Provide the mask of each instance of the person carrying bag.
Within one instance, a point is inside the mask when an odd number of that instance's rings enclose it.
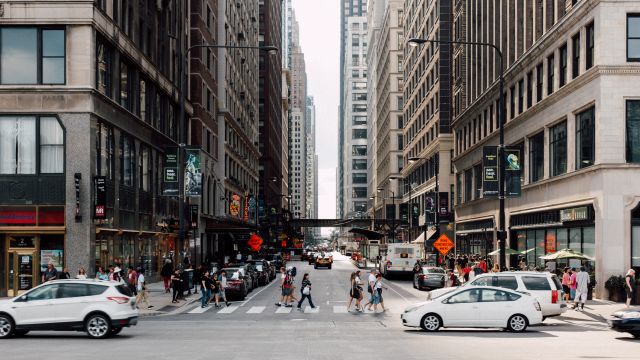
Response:
[[[308,299],[310,307],[313,309],[315,309],[311,296],[311,283],[309,279],[309,274],[305,273],[302,280],[301,291],[301,298],[298,303],[297,308],[298,310],[302,310],[301,306],[305,299],[305,298]]]

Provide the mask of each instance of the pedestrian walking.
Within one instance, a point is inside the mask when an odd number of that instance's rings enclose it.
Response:
[[[570,269],[569,267],[565,267],[563,271],[562,282],[561,282],[564,294],[563,296],[564,298],[565,303],[569,304],[570,296],[570,286],[571,280]]]
[[[375,269],[371,269],[367,280],[367,288],[369,295],[369,299],[365,305],[364,304],[363,308],[367,306],[370,311],[373,304],[373,300],[374,286],[376,279],[376,271]]]
[[[178,303],[178,300],[179,294],[182,288],[182,281],[183,281],[181,277],[180,270],[177,270],[172,274],[171,279],[171,284],[173,292],[172,301],[172,303]]]
[[[109,277],[108,272],[107,274],[102,266],[99,266],[98,270],[96,273],[96,278],[100,280],[108,281],[109,279]]]
[[[356,311],[361,311],[359,312],[365,311],[361,303],[363,296],[363,286],[360,276],[360,272],[358,269],[354,274],[352,282],[352,296],[355,300]]]
[[[376,281],[374,285],[373,311],[376,312],[378,304],[380,304],[383,312],[386,311],[383,300],[382,291],[383,289],[387,290],[387,287],[382,284],[382,277],[379,273],[376,277]]]
[[[71,279],[71,276],[69,272],[67,267],[64,267],[62,272],[58,274],[58,279]]]
[[[576,287],[577,289],[576,279],[577,273],[575,268],[571,268],[570,275],[570,280],[569,284],[570,290],[570,299],[573,300],[576,298]]]
[[[302,310],[301,307],[302,303],[304,302],[305,298],[308,299],[309,304],[312,309],[315,309],[311,296],[311,283],[309,279],[309,274],[305,273],[303,276],[301,287],[301,298],[298,303],[297,308],[298,310]]]
[[[144,268],[139,268],[136,274],[137,274],[136,283],[137,293],[135,303],[136,301],[136,306],[140,305],[143,301],[147,306],[147,310],[154,307],[149,303],[148,296],[148,290],[146,286],[146,282],[144,274]]]
[[[170,260],[166,258],[163,266],[161,270],[161,275],[163,278],[165,293],[169,293],[170,291],[171,279],[173,272],[173,268]]]
[[[356,274],[357,273],[353,272],[350,274],[349,287],[349,296],[348,306],[347,308],[349,312],[352,303],[354,299],[353,285]]]
[[[85,271],[84,267],[80,267],[80,269],[78,271],[78,275],[75,277],[78,279],[87,279],[86,271]]]
[[[633,269],[629,269],[625,277],[625,286],[624,286],[626,294],[626,308],[629,308],[630,306],[631,301],[633,297],[635,278],[635,270]]]
[[[207,307],[210,299],[211,298],[212,282],[209,271],[205,271],[200,277],[201,302],[201,307],[203,308]]]
[[[138,273],[134,270],[133,266],[129,265],[127,272],[127,284],[134,294],[134,296],[137,296],[137,288],[138,290],[137,283]]]
[[[53,263],[49,262],[47,265],[47,267],[43,273],[42,278],[42,282],[47,282],[52,280],[56,280],[58,277],[58,273],[54,266],[53,267]]]
[[[211,286],[213,297],[211,297],[210,295],[209,302],[210,302],[212,298],[214,299],[215,305],[216,308],[220,307],[219,302],[220,283],[218,279],[219,278],[217,273],[215,273],[211,275]]]
[[[223,269],[220,274],[219,279],[219,290],[218,294],[219,300],[220,300],[224,301],[226,306],[228,307],[231,303],[227,300],[226,296],[227,280],[226,273]]]
[[[588,287],[590,280],[588,273],[586,271],[584,266],[581,266],[579,271],[576,276],[576,286],[575,295],[574,308],[578,311],[584,311],[584,305],[587,299],[588,291]]]
[[[200,284],[202,279],[202,277],[204,274],[204,267],[201,263],[194,271],[193,279],[194,283],[195,284]],[[198,293],[197,288],[198,290],[198,286],[196,285],[194,287],[194,294],[196,294]]]

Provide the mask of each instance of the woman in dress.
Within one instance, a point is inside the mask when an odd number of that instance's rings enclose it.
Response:
[[[626,294],[627,299],[626,300],[626,307],[629,308],[633,295],[635,279],[635,270],[633,269],[629,269],[625,277],[625,282],[624,286]]]

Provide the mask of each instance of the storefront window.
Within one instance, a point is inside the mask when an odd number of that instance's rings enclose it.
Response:
[[[632,267],[640,267],[640,225],[635,225],[633,226],[632,227],[632,260],[631,258]]]

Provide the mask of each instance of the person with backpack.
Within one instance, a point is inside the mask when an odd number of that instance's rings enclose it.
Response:
[[[290,275],[283,266],[280,270],[281,274],[281,298],[279,302],[274,305],[278,306],[293,307],[289,303],[291,292],[291,284],[292,280]]]
[[[301,298],[298,303],[297,308],[298,310],[302,310],[301,306],[305,299],[305,298],[308,299],[309,304],[312,309],[315,309],[311,296],[311,283],[309,279],[309,274],[305,273],[303,276],[301,287]]]

